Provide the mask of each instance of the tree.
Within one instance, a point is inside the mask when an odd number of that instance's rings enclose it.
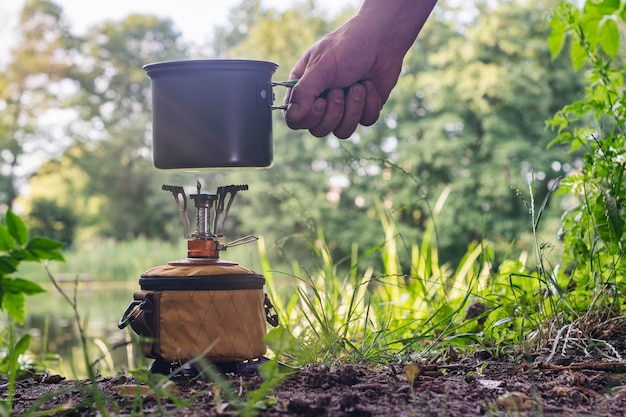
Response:
[[[169,229],[163,225],[170,219],[168,211],[156,195],[162,198],[160,188],[167,174],[156,172],[149,157],[151,153],[150,80],[141,67],[147,63],[186,57],[186,46],[182,44],[170,20],[152,16],[132,15],[119,22],[107,21],[91,29],[80,43],[80,53],[76,58],[77,64],[73,74],[80,86],[70,105],[79,116],[69,125],[66,133],[73,143],[59,160],[50,162],[39,171],[40,177],[51,174],[49,167],[58,164],[80,169],[81,175],[63,179],[74,183],[68,187],[80,195],[85,204],[76,205],[71,201],[63,201],[57,196],[58,207],[66,207],[76,212],[81,219],[82,227],[100,235],[122,239],[141,235],[151,237],[169,237]]]
[[[71,80],[70,63],[74,41],[60,7],[50,0],[26,0],[20,15],[17,46],[11,51],[10,61],[0,76],[0,151],[0,206],[4,205],[12,207],[18,194],[18,189],[24,182],[29,169],[24,157],[36,155],[41,148],[51,144],[52,136],[42,125],[41,119],[61,104],[66,97],[64,93],[64,81]]]
[[[59,206],[56,201],[52,200],[39,198],[35,199],[31,202],[32,206],[29,213],[28,223],[31,225],[30,230],[33,235],[45,237],[67,245],[71,244],[74,240],[77,223],[77,219],[74,212],[70,207],[64,206]]]

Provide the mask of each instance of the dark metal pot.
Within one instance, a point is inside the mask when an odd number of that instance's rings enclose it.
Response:
[[[186,60],[154,63],[145,65],[144,69],[150,77],[152,84],[153,152],[154,165],[161,169],[190,169],[244,167],[269,167],[273,160],[272,129],[272,106],[274,97],[272,86],[271,78],[278,66],[275,62],[244,60]]]

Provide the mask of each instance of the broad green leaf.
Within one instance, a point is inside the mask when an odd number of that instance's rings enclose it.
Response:
[[[16,271],[16,266],[17,262],[14,259],[10,257],[0,257],[0,277],[10,274]]]
[[[610,199],[606,199],[607,193],[599,195],[594,201],[596,203],[590,206],[592,212],[595,230],[603,242],[605,247],[611,251],[617,250],[617,244],[618,242],[614,227],[610,222],[609,215],[609,210],[614,210],[608,208],[606,204],[611,205]]]
[[[31,340],[31,336],[28,334],[26,334],[22,336],[11,350],[11,356],[15,359],[16,359],[21,355],[25,354],[27,351],[30,345]]]
[[[616,240],[620,240],[622,235],[622,221],[619,213],[619,209],[617,201],[609,192],[604,192],[604,200],[605,210],[609,226],[613,235],[615,236]]]
[[[7,252],[11,250],[16,248],[16,244],[15,239],[11,235],[9,231],[6,226],[0,224],[0,252]]]
[[[594,4],[588,1],[587,4],[593,4],[598,13],[605,15],[610,15],[619,10],[620,6],[620,0],[603,0]]]
[[[615,57],[618,51],[620,39],[619,38],[619,31],[616,22],[612,19],[606,19],[602,25],[600,31],[600,44],[605,53],[611,57]]]
[[[560,134],[550,142],[547,146],[549,148],[557,144],[561,144],[573,142],[574,138],[571,132],[564,132]]]
[[[600,26],[602,21],[602,17],[589,16],[585,16],[580,22],[580,26],[584,34],[584,39],[588,42],[590,49],[595,50],[599,41],[599,36]]]
[[[280,354],[289,352],[293,353],[301,350],[301,345],[299,340],[295,337],[284,327],[280,325],[270,330],[265,336],[264,339],[265,342],[271,350]]]
[[[559,55],[563,48],[567,36],[567,32],[566,27],[563,21],[555,18],[552,21],[550,25],[552,30],[548,38],[548,43],[551,56],[554,59]]]
[[[18,245],[22,246],[26,244],[28,240],[28,232],[27,228],[25,224],[20,217],[16,215],[13,211],[9,209],[5,215],[6,223],[9,232],[13,238],[14,238]]]
[[[15,260],[19,262],[24,261],[32,262],[36,262],[41,260],[42,259],[28,250],[26,249],[16,249],[11,251],[11,257]]]
[[[63,244],[57,241],[51,239],[40,237],[35,237],[28,242],[26,249],[40,259],[57,260],[62,261],[64,260],[61,251]]]
[[[569,152],[571,153],[576,151],[580,149],[586,142],[582,139],[580,137],[576,137],[571,143]]]
[[[26,295],[32,295],[40,293],[45,292],[45,291],[41,286],[34,282],[25,279],[19,278],[4,278],[2,282],[3,289],[7,293],[22,293]]]
[[[583,19],[600,19],[607,14],[611,14],[614,10],[612,10],[610,5],[606,6],[603,6],[604,1],[599,2],[592,0],[585,1],[583,12]],[[605,11],[609,11],[608,13]]]
[[[24,294],[20,293],[7,293],[9,292],[3,294],[2,301],[2,307],[11,318],[15,321],[20,324],[24,324],[25,312],[25,298]]]
[[[27,245],[27,249],[32,250],[49,251],[59,249],[64,245],[60,242],[56,241],[52,239],[41,237],[36,237],[29,241]]]
[[[583,66],[585,62],[587,57],[586,52],[579,42],[572,42],[570,50],[570,54],[572,65],[574,69],[579,69]]]

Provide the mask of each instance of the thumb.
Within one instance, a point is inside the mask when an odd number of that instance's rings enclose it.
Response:
[[[310,111],[315,101],[326,89],[330,87],[329,77],[325,77],[322,71],[317,71],[310,66],[306,66],[301,72],[297,71],[297,66],[291,71],[290,79],[298,79],[297,83],[287,96],[287,102],[288,106],[285,117],[288,122],[297,122],[303,119]]]

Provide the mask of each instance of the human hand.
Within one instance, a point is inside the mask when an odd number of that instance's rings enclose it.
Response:
[[[355,23],[348,22],[343,28],[328,35],[309,49],[296,64],[290,73],[290,79],[300,79],[295,87],[286,94],[285,103],[289,105],[284,117],[288,126],[293,129],[308,129],[313,136],[322,137],[332,132],[339,138],[345,139],[351,136],[359,124],[369,126],[376,122],[382,108],[398,79],[401,70],[403,54],[390,48],[376,44],[380,43]]]
[[[438,0],[396,0],[389,2],[378,0],[364,0],[357,14],[337,30],[331,33],[309,48],[292,69],[289,79],[300,79],[295,87],[286,93],[285,102],[288,106],[285,115],[286,124],[293,129],[308,129],[313,136],[323,137],[332,132],[339,138],[348,138],[356,129],[358,124],[369,125],[375,123],[400,74],[405,53],[411,46]]]

